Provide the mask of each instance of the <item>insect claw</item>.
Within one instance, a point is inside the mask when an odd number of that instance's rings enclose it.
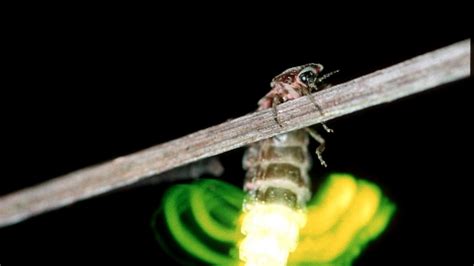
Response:
[[[327,167],[327,165],[322,156],[322,152],[323,152],[325,148],[324,144],[321,144],[316,150],[316,154],[320,163],[323,167]]]
[[[323,167],[327,168],[327,166],[326,162],[325,162],[320,154],[316,154],[318,155],[318,158],[320,162]]]
[[[326,132],[331,133],[335,132],[334,131],[334,130],[328,127],[325,123],[321,122],[321,124]]]

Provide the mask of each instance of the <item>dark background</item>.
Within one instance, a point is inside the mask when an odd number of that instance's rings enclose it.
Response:
[[[75,23],[62,24],[62,20],[25,24],[8,39],[7,81],[3,86],[8,92],[2,98],[2,152],[9,159],[2,164],[1,195],[32,185],[86,166],[92,165],[143,149],[254,111],[257,101],[268,91],[271,78],[288,67],[313,62],[322,63],[327,70],[341,70],[330,82],[336,84],[470,37],[468,32],[456,27],[448,28],[442,20],[436,24],[422,22],[412,26],[397,25],[380,33],[376,26],[343,30],[336,26],[313,27],[302,22],[294,27],[226,25],[220,20],[186,23],[182,26],[168,21],[106,21],[84,25],[85,17]],[[472,207],[471,167],[472,163],[471,136],[467,128],[471,125],[470,80],[463,80],[327,122],[336,132],[326,136],[327,148],[324,156],[329,168],[313,167],[312,176],[316,181],[332,171],[347,172],[378,183],[399,208],[386,232],[363,253],[355,265],[400,265],[411,262],[426,265],[453,260],[465,255],[472,239],[472,222],[469,217]],[[93,262],[151,264],[156,265],[173,263],[158,249],[149,226],[150,216],[159,205],[162,193],[171,183],[108,194],[75,204],[0,230],[0,264],[9,266],[32,258],[36,263]],[[243,148],[220,155],[226,169],[222,179],[240,186],[244,174],[240,167]]]

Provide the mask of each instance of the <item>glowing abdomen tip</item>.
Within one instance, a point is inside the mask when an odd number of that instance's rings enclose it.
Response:
[[[246,206],[247,211],[244,216],[241,229],[243,234],[246,236],[240,245],[240,259],[245,262],[247,266],[261,265],[285,265],[289,254],[296,248],[298,240],[299,231],[304,225],[306,221],[306,216],[304,212],[300,210],[295,210],[282,204],[268,204],[256,202]]]

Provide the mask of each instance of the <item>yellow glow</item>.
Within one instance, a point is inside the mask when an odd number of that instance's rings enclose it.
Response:
[[[338,175],[329,180],[330,187],[320,195],[322,200],[315,205],[308,208],[308,218],[311,222],[306,225],[301,231],[302,235],[298,249],[292,253],[289,260],[302,262],[306,260],[317,261],[322,263],[335,260],[345,252],[352,247],[351,242],[357,238],[358,233],[370,223],[375,217],[380,205],[381,196],[381,192],[378,187],[364,181],[356,181],[351,176]],[[382,222],[387,223],[386,219]]]
[[[270,265],[275,266],[282,265],[286,265],[289,253],[295,250],[298,241],[299,231],[306,223],[306,214],[302,211],[294,210],[286,206],[278,204],[248,203],[246,206],[247,211],[244,216],[242,223],[242,233],[246,236],[240,244],[240,259],[246,262],[246,266],[263,265]]]
[[[308,220],[312,222],[302,229],[302,235],[306,235],[319,236],[329,231],[341,220],[341,216],[348,210],[357,193],[358,189],[357,181],[349,176],[333,176],[328,182],[330,185],[323,191],[316,195],[315,203],[309,206],[307,211],[308,215]]]

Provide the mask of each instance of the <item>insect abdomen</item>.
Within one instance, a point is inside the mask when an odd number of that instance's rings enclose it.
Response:
[[[278,202],[283,203],[293,208],[300,208],[304,206],[311,196],[310,189],[310,182],[308,174],[308,170],[311,165],[311,158],[308,152],[307,147],[309,141],[308,136],[305,130],[297,130],[289,133],[279,135],[256,143],[250,146],[244,157],[243,163],[244,167],[247,171],[244,188],[249,194],[252,199],[263,202]]]

